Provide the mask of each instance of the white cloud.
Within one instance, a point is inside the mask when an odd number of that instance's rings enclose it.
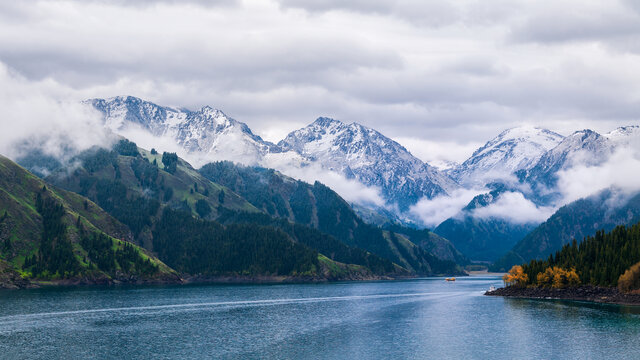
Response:
[[[134,6],[124,1],[89,1],[53,0],[0,3],[0,59],[30,80],[50,79],[84,98],[131,94],[163,104],[196,108],[206,104],[220,108],[271,141],[323,114],[375,128],[394,138],[410,138],[431,143],[440,149],[415,153],[431,161],[459,160],[470,145],[480,143],[506,128],[525,122],[566,133],[581,128],[603,129],[625,124],[636,118],[640,67],[638,42],[640,14],[632,1],[593,0],[588,3],[522,0],[481,2],[468,0],[451,3],[411,0],[386,2],[274,0],[217,1],[213,2],[168,0],[136,2]]]
[[[485,219],[494,218],[503,219],[516,224],[535,223],[541,223],[551,216],[557,209],[553,207],[539,207],[524,197],[522,193],[516,192],[506,192],[501,194],[495,202],[485,207],[474,209],[472,213],[474,217]]]
[[[431,199],[423,198],[410,208],[409,212],[422,221],[425,225],[434,227],[449,218],[454,217],[460,214],[460,210],[464,207],[477,195],[487,192],[487,189],[458,189],[448,196],[441,196]]]
[[[476,143],[460,144],[453,141],[437,141],[425,140],[413,137],[396,137],[394,140],[401,144],[416,157],[435,166],[450,161],[458,163],[464,162],[483,143]]]
[[[367,206],[380,207],[385,207],[385,202],[382,197],[380,189],[373,187],[368,187],[357,181],[352,179],[347,179],[343,176],[335,172],[323,169],[317,164],[313,164],[301,168],[284,166],[280,167],[276,167],[276,169],[291,177],[313,184],[316,180],[331,188],[347,201],[351,203],[356,203]]]
[[[0,62],[0,154],[13,158],[19,157],[24,149],[40,149],[46,154],[65,160],[64,158],[95,145],[107,146],[115,140],[114,136],[104,129],[99,115],[94,111],[80,104],[73,95],[73,91],[67,87],[49,78],[38,81],[31,81],[20,76]]]
[[[621,147],[604,163],[598,166],[576,166],[558,173],[558,190],[562,195],[562,202],[567,203],[592,195],[602,190],[610,188],[614,188],[627,193],[640,192],[640,152],[632,147]]]

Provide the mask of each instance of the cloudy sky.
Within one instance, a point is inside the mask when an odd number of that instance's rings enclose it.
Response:
[[[526,123],[546,127],[566,135],[583,127],[606,132],[620,125],[639,124],[640,104],[640,4],[633,0],[528,1],[516,0],[437,1],[419,0],[375,1],[249,0],[191,1],[118,1],[5,1],[0,3],[0,94],[14,93],[13,84],[67,101],[127,94],[137,96],[165,105],[194,108],[209,104],[246,123],[265,139],[277,141],[290,131],[303,126],[322,115],[370,126],[397,140],[424,160],[464,160],[474,149],[504,129]]]

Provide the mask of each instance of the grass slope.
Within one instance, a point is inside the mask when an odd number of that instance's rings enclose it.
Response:
[[[53,187],[5,157],[0,156],[0,245],[0,258],[3,262],[3,274],[18,273],[23,279],[44,281],[53,280],[60,281],[65,280],[110,282],[115,281],[149,281],[176,278],[174,272],[156,258],[138,247],[127,242],[133,238],[128,228],[109,215],[94,203],[79,195]],[[59,231],[52,244],[53,250],[63,243],[68,243],[71,250],[67,257],[55,261],[73,263],[77,270],[72,273],[33,272],[34,266],[25,266],[25,261],[30,258],[41,258],[45,249],[42,245],[46,222],[43,216],[44,208],[38,208],[38,196],[59,209],[58,216],[52,221]],[[96,265],[89,253],[96,255],[95,249],[84,247],[81,243],[83,237],[99,236],[110,241],[114,256],[124,251],[133,249],[132,262],[123,260],[121,264],[114,260],[112,268],[106,269]],[[154,267],[142,272],[134,263],[142,264],[148,261]],[[43,263],[48,261],[41,260],[41,265],[50,269],[55,264]],[[106,249],[104,254],[111,255]],[[12,287],[7,281],[6,287]]]

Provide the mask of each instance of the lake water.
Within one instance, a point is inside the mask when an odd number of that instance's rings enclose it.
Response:
[[[47,289],[0,292],[0,358],[14,359],[31,358],[125,358],[146,359],[201,358],[338,359],[605,359],[640,359],[640,308],[555,301],[532,301],[482,296],[491,285],[501,286],[498,277],[468,277],[449,284],[441,278],[432,278],[390,282],[358,282],[326,284],[174,286],[168,287]]]

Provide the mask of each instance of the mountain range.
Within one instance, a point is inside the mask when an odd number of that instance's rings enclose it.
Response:
[[[291,132],[276,144],[264,140],[252,132],[247,125],[229,117],[219,110],[206,106],[196,111],[161,106],[132,96],[87,101],[102,114],[106,127],[135,141],[137,132],[142,130],[156,138],[172,139],[181,155],[197,166],[214,161],[227,160],[246,165],[277,169],[283,174],[296,177],[300,170],[316,166],[325,171],[338,174],[348,181],[355,181],[379,193],[386,204],[359,202],[351,205],[360,216],[380,224],[401,222],[424,228],[424,220],[416,206],[417,202],[449,198],[462,189],[475,191],[477,196],[454,216],[440,223],[433,224],[436,233],[446,238],[468,258],[480,260],[495,260],[545,220],[538,216],[516,219],[499,215],[479,216],[481,212],[493,214],[490,210],[516,195],[520,197],[524,205],[547,214],[565,204],[564,191],[558,182],[567,170],[580,166],[596,166],[607,161],[617,149],[632,146],[638,138],[638,126],[623,127],[603,135],[591,130],[579,130],[565,137],[550,130],[526,126],[505,130],[478,149],[463,163],[447,170],[440,170],[415,157],[401,145],[377,131],[357,123],[348,124],[335,119],[320,117],[304,128]]]
[[[622,151],[635,149],[640,142],[639,126],[622,127],[603,135],[591,130],[579,130],[565,137],[549,130],[525,126],[506,130],[474,152],[464,163],[443,171],[418,159],[397,142],[366,126],[322,117],[275,143],[263,140],[246,125],[207,105],[196,111],[161,106],[131,96],[85,101],[102,115],[105,126],[121,137],[111,149],[95,147],[77,154],[66,154],[64,160],[47,154],[45,149],[24,151],[18,162],[41,177],[37,178],[4,158],[5,182],[0,184],[6,196],[0,203],[3,214],[0,224],[2,279],[48,281],[52,279],[71,281],[179,281],[179,276],[204,279],[219,276],[279,276],[315,279],[353,279],[461,273],[461,267],[471,260],[496,261],[492,269],[504,270],[511,264],[547,256],[575,238],[590,236],[596,231],[639,220],[638,189],[609,187],[566,205],[568,180],[577,169],[596,170]],[[330,172],[379,192],[385,203],[351,203],[320,181],[304,182],[294,176],[305,168],[314,173]],[[421,224],[418,203],[454,198],[461,190],[476,195],[452,217],[440,223],[432,233]],[[143,141],[151,151],[127,139]],[[32,183],[25,192],[23,183]]]

